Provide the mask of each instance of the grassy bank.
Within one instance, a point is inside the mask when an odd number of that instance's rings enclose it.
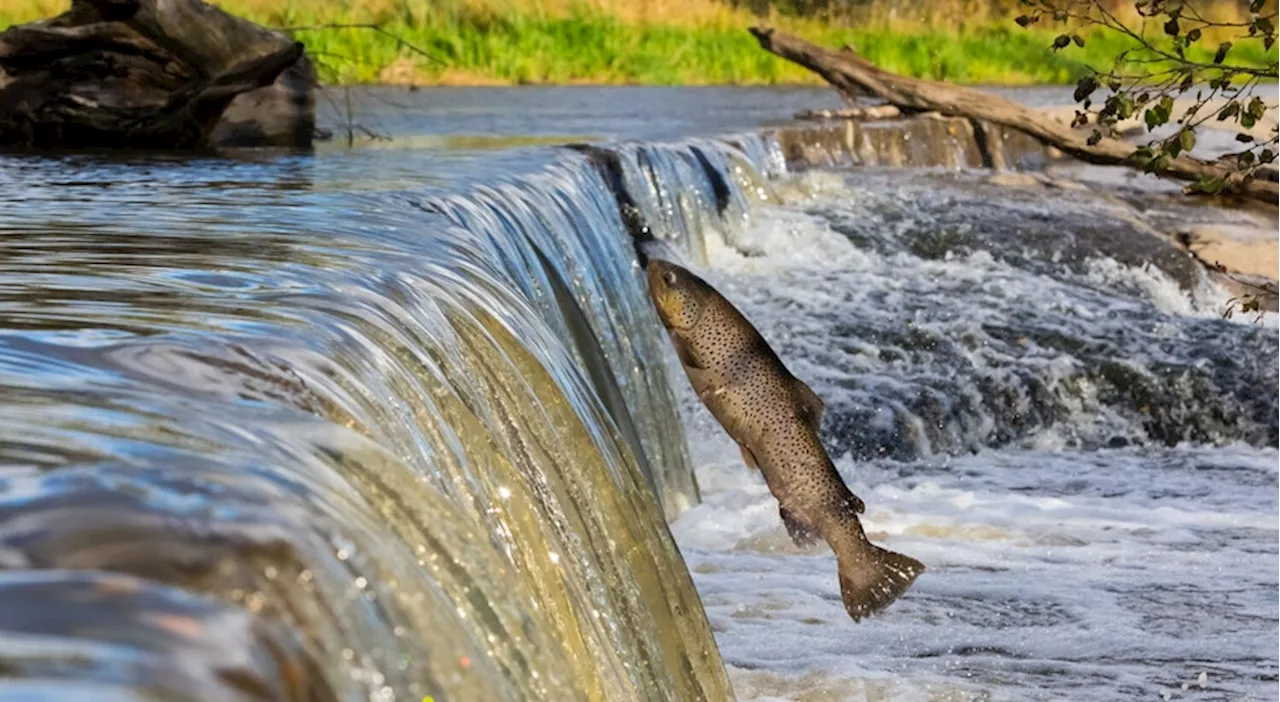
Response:
[[[324,27],[294,31],[320,63],[327,83],[500,84],[545,83],[676,84],[765,84],[821,82],[818,77],[762,51],[744,28],[762,18],[714,0],[216,0],[224,9],[272,27]],[[1119,38],[1095,33],[1083,47],[1056,53],[1047,50],[1054,33],[1019,29],[998,1],[950,0],[926,5],[929,13],[904,16],[895,2],[872,3],[864,14],[832,21],[776,16],[765,21],[830,47],[851,43],[871,61],[899,73],[966,83],[1070,83],[1085,73],[1087,64],[1104,65],[1124,46]],[[5,0],[0,6],[0,26],[59,13],[67,0]],[[332,26],[375,23],[386,32]]]

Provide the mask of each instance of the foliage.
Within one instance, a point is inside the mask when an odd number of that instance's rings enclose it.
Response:
[[[1276,107],[1258,94],[1261,86],[1271,87],[1277,79],[1276,40],[1276,12],[1274,0],[1249,0],[1245,16],[1223,18],[1206,11],[1204,4],[1181,0],[1132,0],[1136,20],[1122,18],[1101,0],[1020,0],[1029,10],[1015,20],[1023,27],[1053,24],[1061,30],[1052,42],[1052,49],[1071,51],[1087,46],[1093,38],[1086,39],[1080,30],[1104,30],[1126,42],[1107,67],[1080,78],[1073,96],[1080,106],[1072,126],[1095,125],[1089,143],[1098,143],[1104,135],[1115,136],[1121,124],[1139,117],[1149,133],[1166,128],[1135,149],[1132,159],[1148,172],[1161,173],[1172,160],[1193,150],[1203,128],[1235,125],[1237,149],[1218,158],[1226,175],[1200,180],[1188,191],[1214,194],[1233,191],[1254,178],[1272,175],[1277,152]],[[1270,129],[1258,128],[1269,121]]]
[[[1025,28],[1050,23],[1060,30],[1051,45],[1054,51],[1077,51],[1105,32],[1127,41],[1107,67],[1080,78],[1073,95],[1079,106],[1072,127],[1094,124],[1089,143],[1097,143],[1105,136],[1116,136],[1121,124],[1138,119],[1152,137],[1134,149],[1131,159],[1148,172],[1162,173],[1174,159],[1185,158],[1194,148],[1203,129],[1231,127],[1238,147],[1218,158],[1224,174],[1204,179],[1187,188],[1187,192],[1211,194],[1230,193],[1256,177],[1274,177],[1280,130],[1274,115],[1278,107],[1258,94],[1264,85],[1271,92],[1277,79],[1275,0],[1247,0],[1247,15],[1234,17],[1215,16],[1203,5],[1184,0],[1132,0],[1133,17],[1123,18],[1100,0],[1019,0],[1029,9],[1015,21]],[[1260,321],[1265,302],[1278,294],[1274,282],[1260,285],[1234,277],[1216,262],[1213,267],[1242,284],[1247,291],[1229,301],[1223,316],[1251,312]],[[1088,40],[1082,32],[1091,30]]]

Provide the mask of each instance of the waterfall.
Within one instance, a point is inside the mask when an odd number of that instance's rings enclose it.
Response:
[[[696,253],[710,230],[732,238],[781,162],[776,146],[753,136],[734,140],[611,146],[615,171],[586,154],[563,149],[545,168],[453,192],[328,193],[293,187],[243,187],[105,216],[87,204],[67,203],[56,186],[26,190],[21,218],[0,218],[0,603],[0,697],[58,699],[91,688],[100,699],[166,698],[338,700],[723,700],[732,696],[706,617],[664,522],[699,500],[669,378],[667,350],[632,249],[630,222]],[[152,204],[151,186],[124,192]]]

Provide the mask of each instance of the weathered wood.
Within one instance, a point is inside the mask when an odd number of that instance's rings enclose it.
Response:
[[[916,111],[936,111],[943,114],[981,120],[1021,131],[1080,160],[1101,165],[1132,165],[1133,145],[1118,139],[1106,138],[1090,146],[1087,135],[1006,98],[971,88],[897,75],[876,66],[852,51],[832,51],[769,27],[751,27],[751,31],[764,49],[816,72],[843,94],[871,93],[900,109]],[[1275,204],[1280,197],[1280,183],[1259,178],[1242,183],[1228,168],[1184,155],[1169,161],[1164,175],[1185,181],[1197,181],[1203,178],[1223,178],[1242,195]]]
[[[282,35],[197,0],[73,0],[70,10],[56,17],[10,28],[0,34],[0,145],[45,148],[118,148],[185,149],[209,146],[226,109],[241,95],[271,87],[289,71],[289,95],[297,109],[284,118],[303,128],[290,130],[270,121],[277,105],[260,106],[257,118],[277,133],[287,133],[288,145],[309,146],[314,122],[313,71],[301,45]],[[280,143],[285,139],[269,140],[267,128],[260,128],[256,140],[239,132],[241,144]],[[253,122],[256,116],[241,109],[240,121]],[[300,99],[298,81],[310,78],[312,83],[301,87]]]

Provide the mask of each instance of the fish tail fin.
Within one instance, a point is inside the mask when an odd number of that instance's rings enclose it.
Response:
[[[837,552],[839,578],[842,600],[849,615],[857,621],[886,608],[902,595],[927,568],[916,559],[875,546],[864,538],[854,554]]]

